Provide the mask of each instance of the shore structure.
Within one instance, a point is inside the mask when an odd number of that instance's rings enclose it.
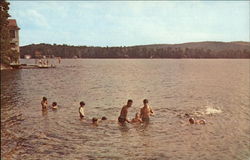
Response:
[[[1,70],[16,68],[18,68],[20,65],[20,55],[19,38],[19,32],[20,28],[19,28],[15,19],[10,19],[6,20],[8,21],[8,28],[9,32],[10,44],[11,50],[16,51],[18,53],[18,57],[19,57],[16,61],[12,61],[10,62],[10,66],[3,64],[1,64]]]
[[[21,64],[20,61],[20,48],[19,43],[20,45],[19,36],[19,32],[20,28],[18,27],[16,19],[8,19],[8,28],[9,32],[10,44],[11,50],[16,51],[16,52],[18,55],[18,59],[14,61],[10,61],[10,65],[9,66],[7,65],[1,64],[1,70],[10,69],[27,69],[44,68],[55,68],[56,66],[52,64],[49,64],[47,59],[42,59],[38,61],[41,61],[42,63],[31,65],[25,64]]]
[[[8,25],[10,37],[10,42],[11,48],[12,50],[16,50],[19,54],[20,53],[19,40],[19,32],[20,28],[19,28],[15,19],[8,19],[8,23],[9,21]]]
[[[20,64],[20,60],[19,62],[20,56],[20,52],[19,41],[19,32],[20,28],[19,28],[15,19],[8,19],[8,25],[10,41],[11,50],[13,50],[17,52],[18,53],[18,57],[19,57],[16,61],[11,62],[10,65],[13,67],[18,67]]]

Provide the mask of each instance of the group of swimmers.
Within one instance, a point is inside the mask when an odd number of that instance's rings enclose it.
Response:
[[[143,101],[144,106],[141,108],[140,113],[136,113],[134,118],[130,121],[127,117],[128,110],[131,106],[132,108],[133,100],[129,99],[127,102],[127,104],[123,106],[121,110],[120,115],[118,118],[118,122],[123,125],[124,124],[127,122],[128,123],[134,123],[149,122],[149,118],[152,114],[153,116],[153,111],[151,107],[148,105],[148,101],[149,100],[145,99]],[[80,119],[83,119],[85,117],[84,110],[85,103],[82,101],[80,102],[79,113]],[[98,119],[94,117],[93,119],[92,117],[92,122],[95,123],[99,120]],[[107,119],[106,117],[102,117],[102,121]]]
[[[123,106],[121,110],[120,115],[118,118],[118,122],[121,124],[123,124],[127,122],[128,123],[147,122],[149,122],[149,120],[150,116],[154,114],[153,110],[152,109],[148,104],[149,103],[147,99],[144,99],[143,102],[143,106],[140,110],[140,113],[136,113],[134,118],[133,118],[130,122],[127,118],[128,109],[132,106],[133,102],[130,98],[127,102],[127,104]]]
[[[127,104],[122,107],[118,120],[119,124],[123,125],[126,123],[140,123],[149,122],[150,118],[150,116],[154,115],[154,113],[152,109],[149,105],[149,103],[148,99],[144,99],[143,102],[143,107],[141,107],[140,112],[135,114],[135,116],[132,120],[128,120],[127,116],[129,107],[130,108],[131,106],[132,108],[133,100],[129,99],[127,102]],[[47,108],[51,108],[53,110],[57,110],[58,108],[56,101],[55,103],[54,101],[50,107],[48,104],[48,102],[46,97],[43,97],[41,102],[42,108],[43,111],[49,109]],[[186,115],[184,116],[189,118],[189,123],[192,124],[206,124],[206,122],[204,119],[198,120],[194,119],[194,118],[189,116],[189,114],[184,114]],[[84,110],[85,106],[85,102],[81,101],[80,103],[79,112],[80,119],[84,119],[85,117]],[[92,123],[95,124],[100,120],[94,117],[92,119]],[[101,119],[101,121],[103,121],[107,120],[107,119],[104,115]]]
[[[48,109],[48,108],[52,108],[50,109],[54,110],[58,109],[57,102],[53,102],[51,106],[48,105],[48,102],[46,97],[43,97],[41,103],[43,112],[44,111]]]

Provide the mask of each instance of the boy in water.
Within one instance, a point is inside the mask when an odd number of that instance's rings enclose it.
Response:
[[[85,104],[82,100],[80,103],[79,111],[80,119],[83,119],[85,115],[84,114],[84,108]]]
[[[125,122],[131,123],[130,122],[127,118],[128,108],[130,108],[132,105],[133,102],[130,98],[127,102],[127,105],[124,105],[121,110],[120,115],[118,118],[118,122],[121,124],[125,124]]]
[[[136,117],[131,120],[131,123],[138,123],[139,121],[139,123],[143,121],[140,119],[139,113],[136,113],[135,116]]]
[[[51,110],[55,110],[58,109],[57,102],[53,102],[51,108],[53,109]]]
[[[143,122],[149,122],[149,119],[150,115],[154,115],[152,114],[154,113],[152,109],[148,104],[148,100],[146,99],[144,99],[143,102],[144,106],[141,108],[140,113],[140,117]]]
[[[43,97],[41,102],[42,108],[42,110],[46,110],[48,106],[48,102],[46,97]]]
[[[103,121],[107,120],[108,119],[104,116],[100,119]]]
[[[98,125],[98,119],[94,117],[92,119],[92,124],[96,126]]]

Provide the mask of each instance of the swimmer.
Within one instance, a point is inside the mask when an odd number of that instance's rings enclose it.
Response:
[[[191,116],[187,113],[185,113],[184,117],[189,118]]]
[[[107,120],[107,119],[104,115],[101,119],[102,121]]]
[[[79,112],[80,119],[83,119],[85,117],[84,112],[84,108],[85,104],[82,100],[80,103]]]
[[[127,118],[128,108],[130,108],[132,105],[133,102],[130,98],[127,102],[127,104],[123,106],[121,110],[120,115],[118,118],[118,122],[121,124],[125,124],[125,122],[131,123],[130,122]]]
[[[136,113],[135,116],[136,117],[131,120],[131,123],[138,123],[139,121],[139,123],[143,121],[140,119],[139,113]]]
[[[42,110],[46,110],[48,106],[48,102],[46,97],[43,97],[41,102],[42,108]]]
[[[193,119],[195,118],[190,118],[189,120],[190,124],[206,124],[206,121],[204,119],[198,120]]]
[[[140,117],[143,122],[149,122],[149,117],[154,113],[152,109],[148,104],[148,100],[146,99],[144,99],[143,102],[144,106],[141,108],[140,113]]]
[[[98,124],[98,119],[94,117],[92,119],[92,124],[97,126]]]
[[[55,110],[58,109],[57,102],[53,102],[51,108],[53,109],[51,110]]]

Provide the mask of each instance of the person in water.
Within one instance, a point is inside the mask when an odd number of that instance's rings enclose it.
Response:
[[[41,102],[42,108],[42,110],[46,110],[48,106],[48,102],[46,97],[43,97]]]
[[[131,120],[131,123],[139,123],[137,122],[141,123],[142,121],[139,115],[139,113],[136,113],[135,116],[136,117]]]
[[[143,102],[144,106],[141,108],[140,113],[140,117],[143,122],[149,122],[149,117],[154,113],[152,109],[148,104],[149,103],[147,99],[144,99]]]
[[[53,102],[51,108],[53,109],[51,110],[55,110],[58,109],[57,102]]]
[[[108,119],[104,116],[100,119],[103,121],[107,120]]]
[[[98,125],[98,119],[94,117],[92,119],[92,124],[94,125]]]
[[[206,124],[206,121],[204,119],[198,120],[193,119],[195,118],[190,118],[189,120],[190,124]]]
[[[121,110],[120,115],[118,118],[118,122],[121,124],[125,124],[125,122],[131,123],[130,122],[127,118],[128,109],[132,106],[133,101],[130,99],[127,101],[127,104],[123,106]]]
[[[84,110],[85,102],[81,101],[80,103],[79,112],[80,119],[83,119],[85,117]]]

